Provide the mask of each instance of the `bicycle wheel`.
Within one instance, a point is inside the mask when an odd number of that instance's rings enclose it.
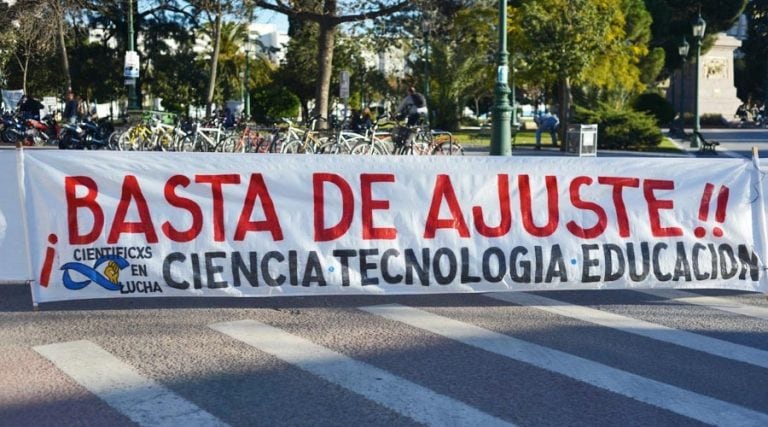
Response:
[[[464,155],[463,147],[457,143],[449,141],[447,141],[437,145],[431,152],[432,155],[455,155],[460,156]]]
[[[270,149],[272,146],[271,136],[267,137],[259,137],[252,141],[252,147],[253,147],[251,151],[257,153],[264,153],[271,152]]]
[[[292,140],[283,144],[281,148],[281,153],[290,154],[301,154],[305,153],[304,147],[301,141],[297,140]]]
[[[282,153],[284,145],[287,143],[287,139],[283,136],[279,135],[274,135],[269,143],[266,148],[265,152],[272,153]]]
[[[188,135],[180,139],[178,143],[178,151],[186,152],[190,152],[195,151],[194,148],[194,142],[192,138]]]
[[[314,146],[313,152],[316,154],[334,154],[338,153],[338,147],[337,140],[334,138],[322,137],[317,140]]]
[[[231,135],[226,137],[221,141],[219,143],[215,151],[220,152],[224,152],[229,153],[234,152],[234,150],[236,143],[235,139]]]
[[[118,146],[121,151],[134,151],[138,149],[138,142],[130,129],[125,131],[119,135],[118,140]]]
[[[351,150],[349,154],[356,155],[379,155],[383,154],[376,146],[366,141],[357,143]]]
[[[424,155],[429,155],[430,153],[430,148],[428,144],[428,143],[421,141],[414,141],[414,142],[411,147],[411,152],[410,154],[423,156]]]
[[[119,131],[115,131],[110,134],[107,144],[107,149],[112,150],[121,150],[121,148],[119,140],[121,135]]]
[[[427,155],[431,154],[432,139],[431,134],[428,129],[419,128],[413,136],[412,149],[412,154],[417,155]]]

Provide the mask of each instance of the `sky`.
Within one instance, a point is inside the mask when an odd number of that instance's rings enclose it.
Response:
[[[287,18],[284,14],[280,14],[275,12],[264,10],[257,10],[255,18],[255,22],[259,23],[268,24],[272,24],[276,25],[278,31],[284,33],[288,33],[288,22]]]

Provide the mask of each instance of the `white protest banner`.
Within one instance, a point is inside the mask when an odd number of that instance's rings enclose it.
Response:
[[[762,210],[753,163],[734,159],[667,159],[551,158],[248,155],[211,153],[69,152],[26,150],[24,158],[33,271],[40,274],[33,290],[36,301],[143,296],[247,296],[349,294],[406,294],[560,289],[677,288],[724,288],[765,292]]]
[[[140,59],[138,53],[135,51],[126,51],[125,55],[124,64],[124,77],[131,79],[135,79],[139,77],[140,71]]]
[[[17,166],[17,154],[15,150],[0,150],[0,171],[4,172],[3,185],[0,185],[0,283],[7,282],[23,282],[32,279],[29,272],[27,242],[24,230],[23,219],[23,214],[20,203],[18,176],[16,172]]]
[[[16,108],[18,103],[24,94],[24,90],[0,90],[0,94],[2,95],[2,99],[5,109],[9,111],[14,111]]]

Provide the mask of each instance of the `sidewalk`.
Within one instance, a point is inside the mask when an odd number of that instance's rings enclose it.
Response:
[[[648,157],[696,157],[697,149],[687,149],[677,142],[676,145],[683,151],[680,153],[658,152],[649,151],[645,152],[622,150],[597,150],[597,157],[627,157],[631,158]],[[579,156],[561,151],[559,147],[554,147],[550,145],[543,145],[540,150],[535,150],[533,146],[517,146],[511,150],[511,157],[523,156],[530,157],[577,157]],[[488,155],[490,150],[486,147],[474,146],[469,146],[464,149],[466,155]]]
[[[681,152],[677,153],[649,151],[645,152],[626,150],[597,150],[597,157],[626,157],[631,158],[654,157],[740,157],[719,146],[715,154],[709,153],[701,153],[698,148],[691,148],[688,140],[670,136],[666,129],[663,133],[664,137],[670,140]],[[560,151],[560,147],[555,147],[549,144],[542,144],[541,150],[535,150],[532,145],[515,146],[511,152],[511,156],[566,157],[578,157],[575,155]],[[489,148],[478,146],[465,147],[465,154],[470,155],[488,155]]]

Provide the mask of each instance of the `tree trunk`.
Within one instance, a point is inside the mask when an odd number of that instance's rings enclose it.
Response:
[[[22,87],[24,94],[28,94],[27,89],[28,68],[29,64],[29,54],[25,59],[24,63],[23,72],[23,82]]]
[[[300,100],[301,104],[301,111],[300,113],[302,121],[307,122],[309,118],[309,100],[307,99],[303,99],[303,98]]]
[[[558,131],[560,140],[560,150],[564,152],[566,148],[567,129],[569,124],[570,117],[571,89],[569,77],[564,77],[559,80],[559,109],[558,114],[560,121],[560,127]]]
[[[217,75],[217,69],[219,56],[221,45],[221,34],[222,20],[221,13],[222,11],[221,0],[216,2],[216,15],[214,25],[214,50],[211,59],[211,70],[210,72],[208,88],[206,100],[206,115],[210,116],[212,112],[212,105],[215,92]]]
[[[57,21],[59,42],[60,44],[62,65],[62,69],[66,82],[67,87],[67,91],[72,91],[72,82],[70,68],[68,60],[68,54],[66,46],[65,36],[63,23],[64,21],[64,9],[57,9],[57,14],[59,19]]]
[[[316,85],[315,102],[315,115],[328,119],[330,88],[332,73],[332,65],[336,27],[327,21],[321,21],[319,27],[318,70],[318,84]],[[327,127],[327,121],[319,123],[321,128]]]

